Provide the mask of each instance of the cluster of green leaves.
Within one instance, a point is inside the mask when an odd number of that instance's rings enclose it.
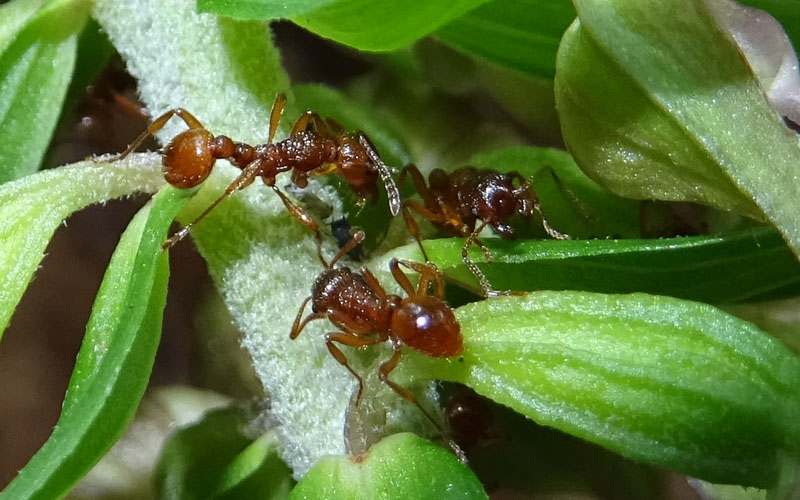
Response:
[[[707,4],[693,0],[575,0],[374,2],[365,0],[198,0],[196,7],[186,1],[164,5],[146,0],[15,0],[0,7],[0,182],[0,329],[7,325],[57,226],[71,213],[89,204],[137,192],[158,193],[123,233],[98,294],[57,427],[46,444],[1,494],[0,498],[62,498],[122,434],[145,390],[161,328],[169,264],[159,247],[173,218],[188,221],[221,192],[234,173],[221,165],[199,191],[186,193],[162,186],[157,155],[140,154],[112,164],[85,162],[36,174],[72,82],[88,81],[93,66],[75,64],[88,49],[78,39],[96,40],[96,19],[139,81],[142,98],[154,114],[178,106],[191,109],[210,130],[254,143],[263,139],[274,94],[287,92],[289,116],[308,107],[368,133],[389,165],[420,161],[419,151],[445,151],[454,136],[475,166],[520,171],[532,180],[551,224],[578,239],[571,241],[486,241],[495,259],[480,265],[496,287],[538,292],[463,306],[456,311],[464,336],[464,356],[446,361],[408,353],[395,374],[399,382],[439,379],[460,382],[538,422],[600,444],[622,455],[712,481],[775,488],[800,455],[800,360],[763,331],[706,304],[796,295],[800,274],[798,141],[768,104],[746,62]],[[166,498],[245,498],[486,497],[472,473],[442,449],[409,434],[388,438],[357,459],[319,457],[344,454],[341,437],[354,383],[310,329],[296,342],[288,341],[289,322],[318,270],[310,237],[270,194],[252,188],[221,205],[192,232],[272,399],[272,416],[281,431],[253,437],[238,409],[221,410],[178,432],[166,445],[154,479]],[[434,83],[453,79],[405,48],[429,34],[461,54],[445,53],[445,68],[460,68],[475,87],[493,93],[510,81],[518,95],[499,100],[522,108],[541,104],[542,89],[552,89],[569,152],[521,146],[486,152],[487,142],[466,140],[470,125]],[[285,17],[313,32],[374,55],[377,76],[341,91],[310,85],[291,86],[263,21]],[[655,240],[640,239],[638,203],[628,198],[694,201],[772,224],[709,236]],[[372,270],[384,278],[389,257],[420,258],[415,245],[397,247],[384,200],[359,211],[347,187],[333,183],[315,193],[369,232]],[[429,254],[449,276],[470,280],[460,256],[460,239],[426,240]],[[415,425],[394,393],[369,390],[371,404],[409,430]],[[748,4],[770,10],[796,39],[800,13],[769,0],[749,0]],[[297,476],[309,473],[294,489],[278,450]],[[440,153],[432,161],[444,169],[459,167]],[[501,141],[521,143],[512,132]]]

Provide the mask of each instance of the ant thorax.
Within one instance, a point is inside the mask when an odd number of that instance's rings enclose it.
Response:
[[[316,313],[325,313],[336,326],[349,331],[365,334],[388,330],[391,316],[391,308],[385,299],[380,298],[373,288],[368,285],[361,274],[354,273],[348,268],[343,267],[324,271],[316,279],[312,287],[312,310]]]

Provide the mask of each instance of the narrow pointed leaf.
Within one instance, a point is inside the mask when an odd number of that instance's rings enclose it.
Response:
[[[581,240],[526,240],[510,241],[487,237],[484,242],[492,254],[492,261],[487,263],[479,249],[471,249],[470,255],[497,289],[526,291],[539,290],[581,290],[611,293],[643,292],[718,303],[733,302],[757,298],[765,294],[776,293],[780,296],[792,296],[800,292],[800,264],[779,234],[772,228],[765,227],[712,236],[680,237],[667,239]],[[429,256],[447,275],[469,283],[475,282],[462,260],[461,253],[463,239],[425,239],[424,244]],[[415,243],[392,251],[391,256],[416,260],[422,259]],[[382,257],[370,268],[385,269],[387,257]]]
[[[0,32],[0,184],[38,170],[58,119],[75,63],[78,36],[88,16],[89,3],[84,0],[59,0],[50,2],[35,14],[27,18],[26,25],[14,34]],[[0,23],[10,23],[19,17],[12,15],[8,18],[0,16]]]
[[[69,490],[111,447],[122,434],[134,414],[148,382],[160,336],[168,273],[167,254],[161,251],[160,246],[166,238],[166,232],[175,215],[185,203],[185,197],[171,189],[164,192],[138,214],[122,237],[104,281],[78,357],[76,371],[70,381],[62,413],[50,438],[0,495],[0,499],[56,499],[65,496]],[[120,282],[108,282],[128,276]]]
[[[5,329],[16,306],[44,255],[44,251],[56,228],[73,212],[91,204],[127,195],[138,191],[153,192],[163,185],[160,169],[160,159],[151,155],[134,155],[127,161],[114,164],[85,162],[34,174],[10,183],[0,186],[0,333]]]
[[[535,292],[524,296],[481,301],[456,310],[464,336],[464,355],[444,361],[413,354],[397,370],[411,374],[460,382],[544,425],[548,425],[606,447],[633,459],[672,468],[707,481],[765,487],[775,485],[787,460],[796,459],[800,448],[800,397],[795,389],[800,382],[800,360],[779,342],[750,324],[705,304],[643,294],[605,295],[586,292]]]

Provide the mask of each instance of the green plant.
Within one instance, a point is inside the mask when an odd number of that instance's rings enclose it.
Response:
[[[527,295],[476,302],[456,309],[466,343],[463,357],[441,360],[407,352],[393,378],[418,391],[435,379],[461,383],[525,416],[648,464],[666,466],[707,481],[765,488],[777,498],[790,492],[800,448],[800,360],[783,344],[751,324],[708,304],[797,296],[800,279],[800,166],[797,138],[778,113],[796,119],[797,104],[772,91],[769,65],[734,42],[737,8],[724,2],[591,0],[455,1],[374,2],[347,0],[233,2],[205,0],[194,3],[102,0],[15,0],[0,7],[0,179],[0,319],[5,329],[54,231],[67,215],[89,204],[136,192],[157,193],[122,236],[97,297],[58,424],[49,441],[1,494],[0,498],[62,498],[122,434],[145,390],[160,332],[168,272],[166,255],[159,250],[173,217],[186,224],[215,198],[236,173],[222,162],[199,190],[181,191],[163,185],[158,154],[138,153],[116,163],[85,162],[36,173],[71,80],[85,81],[94,69],[74,62],[92,46],[79,43],[90,15],[101,26],[138,81],[142,99],[155,115],[177,106],[191,110],[211,131],[254,144],[264,142],[272,100],[279,91],[289,95],[288,118],[310,108],[369,134],[389,165],[455,168],[468,161],[478,166],[520,171],[533,180],[551,223],[576,241],[487,240],[495,259],[482,265],[494,286],[530,291]],[[215,412],[176,436],[163,454],[157,475],[163,494],[177,498],[286,496],[288,471],[276,458],[278,452],[299,479],[323,454],[343,455],[343,428],[368,443],[406,429],[427,437],[431,431],[413,408],[371,377],[363,409],[350,408],[354,380],[324,350],[320,325],[289,341],[289,326],[319,267],[309,233],[288,215],[272,192],[253,186],[222,203],[192,233],[272,400],[270,414],[278,427],[260,440],[242,430],[253,415]],[[439,488],[471,498],[484,496],[473,476],[450,455],[411,435],[375,446],[361,471],[330,460],[321,463],[290,493],[294,498],[403,496],[399,481],[429,480],[424,467],[403,467],[427,459],[430,469],[455,471],[437,476],[426,494],[440,496]],[[315,85],[290,85],[264,19],[283,18],[368,54],[374,71],[339,90]],[[421,258],[382,202],[359,211],[351,193],[335,182],[311,186],[318,197],[368,232],[369,268],[389,283],[386,263],[391,257]],[[721,228],[718,235],[657,240],[641,239],[637,199],[698,202],[711,207],[697,222]],[[468,280],[457,239],[427,240],[430,257],[452,276]],[[491,95],[516,123],[482,127],[464,94]],[[557,138],[559,122],[569,152],[526,146],[518,129]],[[800,30],[800,12],[766,0],[749,1],[777,15],[792,37]],[[348,353],[359,371],[370,374],[389,352]],[[210,456],[201,453],[206,435],[226,451]],[[168,140],[179,128],[171,126],[158,136]],[[779,26],[772,34],[791,50]],[[440,41],[408,45],[430,34]],[[559,181],[540,172],[552,167]]]

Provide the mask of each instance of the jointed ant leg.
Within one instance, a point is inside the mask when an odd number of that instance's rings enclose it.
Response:
[[[417,167],[413,164],[409,164],[401,170],[398,181],[401,186],[404,185],[405,177],[407,174],[411,175],[412,182],[415,188],[422,199],[424,204],[429,210],[432,210],[439,205],[432,196],[423,176]]]
[[[531,200],[532,204],[530,208],[536,211],[540,215],[542,222],[542,226],[550,237],[556,239],[570,239],[569,235],[560,232],[551,226],[543,212],[538,198],[530,182],[517,172],[513,172],[512,176],[520,181],[520,190],[528,195],[523,197]],[[533,179],[537,179],[546,174],[550,174],[554,179],[562,191],[567,194],[576,206],[580,207],[581,203],[575,196],[560,180],[556,175],[552,167],[545,167],[537,172]]]
[[[123,159],[139,147],[139,146],[148,136],[153,135],[163,128],[172,116],[177,116],[183,120],[190,129],[204,129],[203,125],[189,112],[181,108],[176,108],[165,113],[148,125],[147,129],[143,132],[121,153],[107,160],[108,161],[114,161]]]
[[[392,346],[394,350],[392,357],[388,360],[380,365],[379,370],[379,377],[381,381],[385,383],[400,396],[416,406],[443,436],[446,436],[446,433],[433,417],[421,406],[416,396],[407,389],[392,381],[388,378],[390,373],[396,368],[402,353],[402,344],[398,342],[393,341]]]
[[[340,349],[333,344],[335,342],[352,347],[363,347],[377,344],[382,342],[386,339],[369,339],[341,332],[332,332],[325,335],[326,346],[333,357],[341,364],[350,371],[350,372],[358,381],[359,387],[356,399],[356,407],[360,404],[361,397],[363,393],[363,389],[364,385],[362,377],[357,373],[350,366],[346,357]]]
[[[317,224],[309,214],[299,206],[293,202],[276,186],[273,183],[271,186],[275,193],[279,196],[285,207],[293,217],[314,233],[318,257],[326,269],[329,265],[322,254],[322,234]]]
[[[469,257],[468,250],[471,245],[476,242],[483,250],[488,262],[491,256],[486,248],[477,238],[477,236],[487,223],[484,222],[471,233],[467,237],[462,248],[462,260],[478,281],[483,292],[486,297],[494,297],[501,294],[494,290],[485,275],[480,269]]]
[[[403,204],[403,213],[407,228],[417,242],[420,249],[426,262],[430,261],[422,243],[418,226],[410,211],[412,210],[431,222],[446,223],[447,219],[443,214],[435,212],[416,200],[406,200]]]
[[[399,260],[394,257],[390,262],[389,266],[392,274],[395,280],[398,284],[405,292],[409,296],[415,295],[415,289],[411,283],[409,279],[398,266]]]
[[[407,229],[417,243],[419,247],[423,257],[426,262],[430,261],[421,239],[418,225],[411,214],[408,205],[408,201],[402,204],[402,210]]]
[[[327,137],[331,135],[326,125],[318,113],[308,110],[301,114],[294,124],[290,132],[290,135],[294,135],[302,131],[306,131],[310,129],[314,132]]]
[[[170,248],[187,236],[192,228],[223,200],[228,197],[236,191],[250,185],[259,174],[261,165],[259,161],[254,161],[242,170],[242,172],[226,187],[225,191],[196,218],[178,231],[161,245],[162,250],[166,250]]]
[[[369,287],[373,289],[380,299],[385,299],[387,295],[386,291],[374,275],[365,267],[361,269],[361,273],[365,281]]]
[[[444,299],[444,281],[457,286],[477,296],[486,297],[486,292],[482,289],[447,275],[440,270],[432,263],[421,263],[410,261],[403,259],[398,259],[398,263],[420,274],[426,272],[425,268],[429,265],[435,268],[435,272],[438,277],[433,280],[435,293],[438,298]],[[496,292],[503,295],[506,292]]]
[[[424,264],[403,259],[395,259],[389,264],[401,265],[420,274],[420,279],[417,286],[416,295],[425,294],[430,284],[434,284],[434,295],[440,299],[444,299],[444,275],[438,267],[434,264],[429,262]],[[398,272],[401,272],[398,266]]]

